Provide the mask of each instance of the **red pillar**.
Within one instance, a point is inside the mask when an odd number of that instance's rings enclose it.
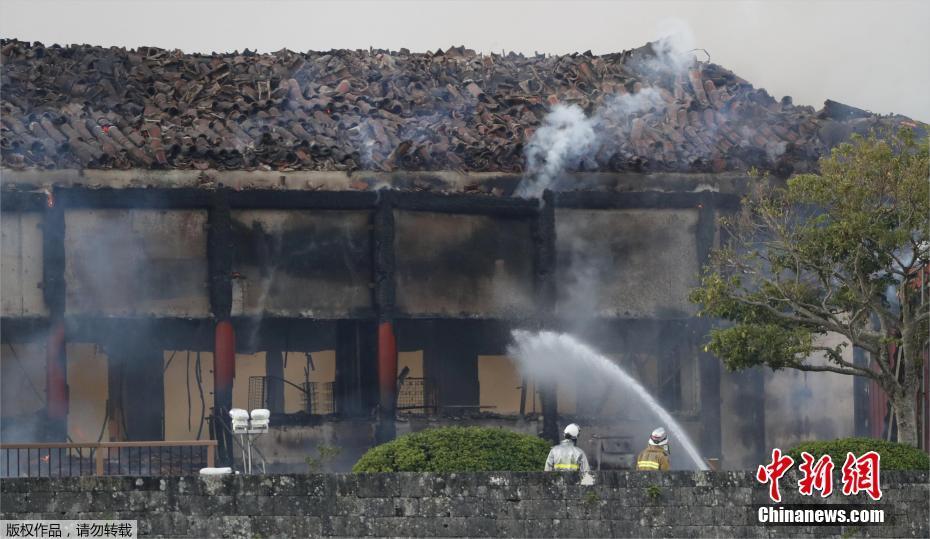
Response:
[[[392,321],[379,322],[378,331],[378,368],[380,416],[376,436],[378,442],[383,443],[394,439],[396,434],[395,416],[396,412],[398,361],[396,341]]]
[[[235,375],[235,337],[233,327],[230,321],[224,320],[217,323],[215,330],[214,357],[214,434],[218,443],[217,452],[217,459],[220,466],[229,466],[232,461],[232,454],[233,444],[231,432],[231,421],[228,413],[232,406],[232,396],[233,382]]]
[[[48,423],[47,439],[54,441],[61,441],[67,439],[67,420],[69,404],[67,382],[66,354],[65,345],[65,330],[63,321],[56,321],[51,327],[48,336],[46,351],[46,388],[47,400],[46,411]]]
[[[216,397],[227,391],[230,398],[230,403],[217,403],[229,410],[231,406],[231,398],[233,382],[235,375],[235,339],[233,327],[230,321],[225,320],[217,323],[215,334],[214,361],[214,390]]]
[[[382,415],[393,416],[395,411],[398,368],[398,360],[396,342],[392,322],[380,322],[378,330],[378,369],[380,396],[380,404]]]

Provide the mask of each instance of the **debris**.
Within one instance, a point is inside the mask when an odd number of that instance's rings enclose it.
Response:
[[[790,97],[778,101],[717,64],[696,61],[684,73],[663,73],[647,67],[652,45],[621,53],[596,56],[589,53],[562,56],[484,55],[462,47],[422,54],[377,50],[368,51],[292,52],[190,55],[148,47],[131,50],[80,45],[46,47],[15,40],[1,40],[2,83],[0,150],[3,166],[11,168],[145,168],[276,170],[447,170],[521,173],[524,166],[523,149],[554,105],[578,105],[589,115],[618,96],[642,96],[648,103],[625,115],[607,115],[598,125],[600,146],[583,164],[585,170],[715,171],[760,168],[786,173],[809,170],[841,135],[882,127],[917,124],[901,116],[878,116],[828,100],[822,112],[792,103]]]

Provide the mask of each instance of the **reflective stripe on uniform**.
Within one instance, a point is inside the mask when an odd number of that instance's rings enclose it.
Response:
[[[637,468],[640,469],[659,470],[660,466],[659,462],[653,461],[642,460],[637,462]]]
[[[576,470],[580,469],[578,464],[568,464],[556,463],[554,466],[555,469],[570,470]]]

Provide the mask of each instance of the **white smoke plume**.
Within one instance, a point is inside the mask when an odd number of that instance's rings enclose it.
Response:
[[[602,144],[617,144],[618,140],[608,140],[606,136],[610,126],[620,125],[628,136],[631,130],[631,119],[634,115],[652,110],[659,114],[665,114],[665,102],[654,88],[649,87],[635,94],[612,95],[590,116],[586,116],[583,110],[575,105],[556,105],[543,121],[542,125],[534,134],[526,148],[526,167],[523,179],[515,192],[516,196],[527,198],[537,198],[556,181],[569,168],[575,168],[594,155]]]
[[[677,74],[686,72],[694,63],[695,39],[690,27],[686,22],[680,19],[664,19],[657,24],[657,36],[652,45],[657,57],[649,63],[653,68],[660,71],[670,71]]]
[[[521,182],[517,189],[516,195],[527,198],[538,198],[560,174],[570,162],[575,162],[581,157],[590,152],[596,139],[594,128],[595,120],[587,117],[582,109],[575,105],[556,105],[545,118],[541,127],[535,132],[526,149],[526,171],[525,180]]]
[[[556,181],[568,168],[577,167],[587,159],[591,159],[603,145],[621,143],[616,138],[616,126],[620,126],[621,132],[628,137],[633,134],[632,118],[641,113],[653,111],[659,116],[665,116],[667,103],[655,88],[648,86],[633,94],[617,94],[610,96],[588,117],[578,105],[556,105],[544,119],[540,128],[536,130],[525,149],[526,166],[523,179],[515,191],[516,197],[537,198]],[[657,37],[653,44],[654,56],[644,62],[647,69],[678,76],[685,74],[694,63],[694,37],[686,22],[679,20],[666,20],[659,24]]]

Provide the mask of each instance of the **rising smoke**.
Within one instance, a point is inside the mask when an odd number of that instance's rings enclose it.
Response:
[[[565,171],[583,169],[586,162],[594,163],[595,156],[603,147],[618,144],[614,126],[620,126],[626,136],[632,136],[635,129],[642,129],[633,122],[634,116],[647,112],[660,116],[666,114],[667,104],[658,90],[652,87],[645,87],[635,92],[609,95],[589,116],[577,105],[556,104],[526,145],[525,154],[526,164],[524,177],[514,193],[521,198],[537,198],[555,183]],[[643,61],[642,69],[661,75],[670,76],[683,76],[694,63],[694,41],[689,26],[682,21],[669,20],[660,23],[658,35],[652,46],[655,55]]]
[[[642,117],[664,122],[668,114],[677,114],[677,108],[669,109],[668,93],[659,86],[644,86],[637,84],[631,90],[605,96],[589,115],[578,105],[555,105],[525,147],[525,174],[514,195],[521,197],[538,199],[546,189],[562,187],[558,184],[567,170],[598,169],[598,155],[612,153],[617,146],[625,145],[641,155],[649,153],[646,148],[638,147],[640,133],[648,126]],[[536,334],[515,330],[515,343],[507,353],[517,361],[520,371],[542,384],[573,384],[593,388],[605,382],[607,391],[636,397],[631,406],[652,411],[646,420],[665,425],[683,446],[698,468],[706,467],[684,430],[642,385],[613,361],[599,354],[571,335],[546,332]],[[569,222],[558,227],[559,243],[569,249],[561,254],[566,271],[560,275],[559,317],[574,334],[590,334],[599,312],[604,283],[609,281],[617,263],[612,253],[605,251],[599,237],[591,237],[586,222]],[[637,69],[655,81],[684,80],[694,63],[692,34],[686,24],[680,21],[665,21],[661,26],[652,47],[654,55],[637,60]]]
[[[567,167],[572,165],[590,153],[596,140],[595,129],[595,119],[587,117],[582,109],[575,105],[556,105],[543,121],[542,126],[535,132],[526,149],[526,178],[518,187],[516,195],[527,198],[537,198],[552,184]]]

